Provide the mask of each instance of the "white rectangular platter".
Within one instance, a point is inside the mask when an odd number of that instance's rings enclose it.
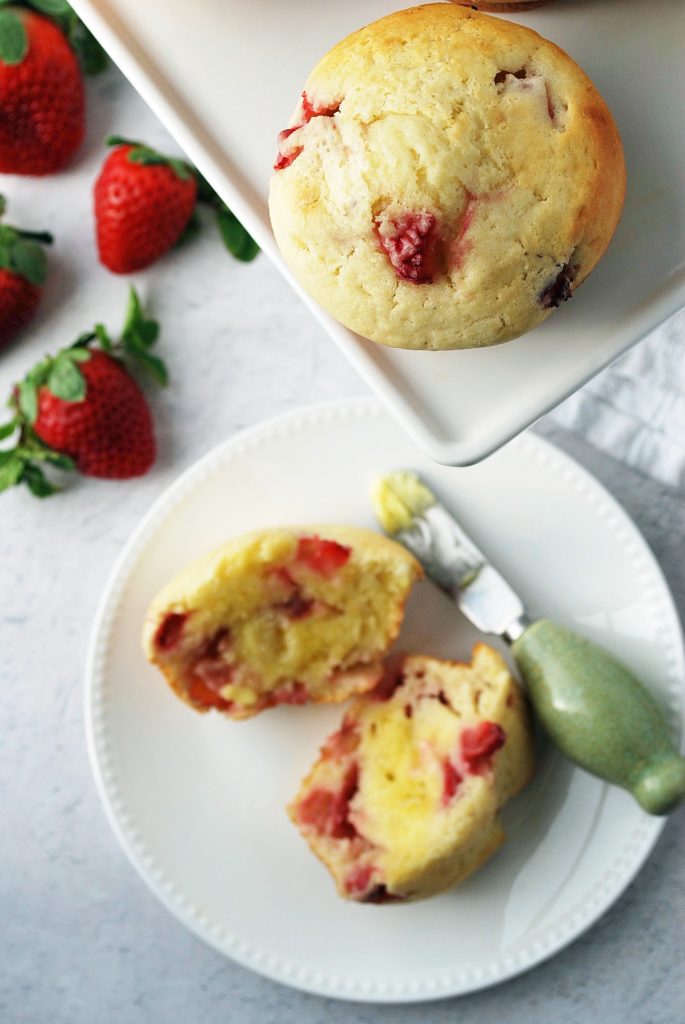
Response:
[[[332,320],[298,288],[280,259],[269,226],[266,197],[278,131],[288,123],[310,69],[329,47],[351,31],[404,5],[398,0],[184,0],[73,0],[73,6],[192,159],[302,296],[327,331],[424,450],[436,461],[459,466],[480,460],[561,401],[685,303],[685,3],[681,0],[560,0],[530,13],[511,16],[558,43],[591,75],[614,113],[626,147],[629,183],[625,214],[607,255],[576,297],[536,330],[512,343],[488,349],[436,353],[393,351],[361,339]]]

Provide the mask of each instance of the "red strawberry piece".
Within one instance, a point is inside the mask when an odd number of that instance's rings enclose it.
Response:
[[[308,618],[313,612],[316,605],[321,603],[312,598],[306,598],[298,587],[287,600],[276,606],[277,610],[283,613],[286,617],[292,621],[296,621]]]
[[[281,687],[274,692],[269,699],[269,706],[274,706],[283,704],[298,705],[303,705],[309,701],[309,693],[304,683],[298,681]]]
[[[448,759],[443,762],[443,786],[442,801],[445,806],[449,805],[452,801],[462,781],[462,776]]]
[[[341,759],[352,753],[357,749],[359,742],[359,731],[356,722],[346,715],[340,728],[328,738],[322,748],[322,754],[324,758]]]
[[[76,57],[59,28],[51,21],[23,8],[1,7],[0,13],[0,172],[33,175],[49,174],[62,169],[74,155],[83,138],[85,105],[82,78]]]
[[[370,694],[377,700],[382,701],[386,701],[391,699],[397,690],[404,682],[404,677],[401,671],[397,671],[390,666],[386,666],[383,677]],[[406,717],[411,718],[411,714],[407,715],[405,710]]]
[[[374,871],[373,865],[368,864],[358,864],[348,874],[345,880],[345,889],[351,895],[359,896],[365,893],[369,887]],[[377,886],[378,889],[386,887]],[[370,903],[374,900],[368,900]]]
[[[4,268],[0,268],[0,348],[8,342],[31,321],[38,306],[41,294],[41,289],[23,277]]]
[[[39,243],[48,244],[52,242],[52,236],[44,232],[30,232],[0,224],[0,347],[4,346],[33,318],[40,299],[47,272],[47,263],[44,251]],[[0,217],[4,214],[6,200],[0,195]]]
[[[274,166],[274,170],[281,170],[290,165],[302,151],[303,146],[297,146],[287,151],[284,150],[283,144],[287,138],[303,125],[298,125],[282,130],[278,135],[278,140],[277,157]]]
[[[289,572],[283,565],[269,570],[269,574],[280,582],[282,586],[287,589],[291,590],[297,586]]]
[[[100,260],[107,268],[116,273],[130,273],[144,268],[155,262],[179,240],[193,213],[197,195],[197,181],[191,170],[181,161],[167,158],[140,144],[126,143],[117,146],[106,159],[94,188],[95,213],[97,242]]]
[[[193,670],[195,677],[201,680],[208,688],[217,693],[231,682],[233,675],[233,670],[232,666],[222,660],[212,659],[207,658],[205,659],[200,659],[195,665]]]
[[[191,702],[203,708],[215,708],[219,710],[229,710],[234,706],[232,702],[224,699],[200,678],[193,678],[190,683],[187,689],[187,694]]]
[[[495,752],[502,747],[506,739],[506,734],[504,730],[499,724],[485,721],[474,727],[463,729],[461,736],[461,749],[462,757],[473,774],[482,774],[491,767],[491,759]]]
[[[225,627],[220,627],[211,637],[202,644],[201,649],[201,657],[211,659],[216,659],[220,658],[229,651],[232,645],[230,630]]]
[[[330,835],[335,838],[353,838],[358,834],[354,826],[349,820],[350,804],[358,789],[358,766],[355,761],[347,770],[342,787],[337,796],[332,811],[330,829]]]
[[[157,629],[154,639],[155,646],[161,650],[165,651],[169,651],[176,647],[180,641],[189,613],[179,613],[171,612],[164,616]]]
[[[302,113],[302,124],[308,123],[313,117],[331,117],[339,111],[341,101],[332,104],[316,106],[309,98],[305,92],[303,92],[301,101]]]
[[[335,795],[333,791],[321,788],[317,788],[310,791],[300,802],[297,807],[297,817],[300,824],[311,827],[318,833],[323,834],[327,833],[328,825],[335,800]]]
[[[297,815],[301,824],[311,826],[319,833],[337,839],[354,839],[358,834],[354,826],[349,819],[350,803],[358,789],[358,766],[354,762],[347,770],[341,788],[337,793],[326,789],[314,789],[299,803]]]
[[[304,91],[302,95],[300,117],[297,124],[279,132],[278,137],[277,159],[274,165],[274,170],[281,170],[289,166],[303,150],[303,146],[296,146],[289,150],[284,149],[283,145],[289,136],[309,122],[314,117],[331,117],[340,110],[340,102],[332,105],[316,108]]]
[[[118,360],[95,349],[87,361],[79,364],[86,386],[85,397],[79,401],[68,401],[58,397],[44,385],[39,390],[37,416],[33,425],[34,432],[49,447],[72,458],[80,472],[87,475],[112,479],[122,479],[143,475],[151,468],[156,456],[156,448],[151,417],[145,397],[137,384]]]
[[[347,562],[351,554],[351,548],[332,540],[323,539],[315,535],[303,537],[299,539],[296,557],[297,561],[305,564],[308,568],[322,576],[329,578],[333,577]]]
[[[388,257],[398,278],[416,284],[431,284],[438,269],[438,252],[440,241],[436,217],[431,213],[424,211],[404,213],[390,221],[382,230],[379,224],[376,225],[381,247]]]

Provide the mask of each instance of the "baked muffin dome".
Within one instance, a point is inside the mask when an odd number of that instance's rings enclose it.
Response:
[[[317,856],[329,867],[342,897],[368,902],[423,898],[458,884],[487,860],[505,837],[496,811],[528,782],[533,770],[532,741],[522,694],[498,652],[482,644],[475,646],[472,665],[415,656],[406,657],[377,690],[356,700],[345,716],[341,728],[329,738],[288,812]]]
[[[328,53],[310,75],[289,128],[282,132],[270,192],[271,222],[283,256],[302,285],[334,317],[363,336],[386,345],[412,349],[448,349],[490,345],[512,339],[536,326],[584,280],[607,247],[619,218],[626,186],[622,144],[609,110],[588,77],[563,51],[528,28],[452,4],[431,4],[394,13],[349,36]]]
[[[322,526],[305,529],[269,529],[239,537],[188,567],[166,586],[153,601],[146,618],[143,642],[148,659],[159,667],[178,696],[200,712],[214,708],[235,719],[247,718],[269,707],[283,703],[336,702],[374,687],[383,673],[381,660],[398,633],[411,584],[423,574],[418,562],[401,546],[371,531],[345,526]]]

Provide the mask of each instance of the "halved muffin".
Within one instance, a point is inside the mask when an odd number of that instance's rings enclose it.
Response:
[[[200,712],[214,708],[237,720],[246,718],[281,703],[337,702],[375,687],[382,674],[382,659],[397,635],[411,586],[423,573],[417,561],[401,546],[371,531],[345,526],[320,526],[303,529],[269,529],[239,537],[188,567],[161,591],[151,605],[146,618],[143,641],[147,658],[159,667],[178,696]]]
[[[484,863],[505,840],[497,810],[529,781],[533,771],[533,746],[523,695],[499,653],[481,643],[474,648],[472,665],[410,655],[388,670],[379,688],[354,702],[338,731],[328,738],[288,812],[314,852],[329,867],[341,896],[365,902],[420,899],[458,884]]]

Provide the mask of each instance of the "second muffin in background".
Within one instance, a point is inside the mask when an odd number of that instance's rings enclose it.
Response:
[[[525,27],[450,4],[432,4],[391,14],[341,41],[311,73],[289,128],[281,133],[270,195],[271,222],[283,255],[300,282],[322,306],[348,327],[373,341],[400,348],[447,349],[491,345],[517,337],[537,325],[583,281],[605,251],[619,219],[625,191],[625,166],[619,134],[608,108],[588,77],[562,50]]]

